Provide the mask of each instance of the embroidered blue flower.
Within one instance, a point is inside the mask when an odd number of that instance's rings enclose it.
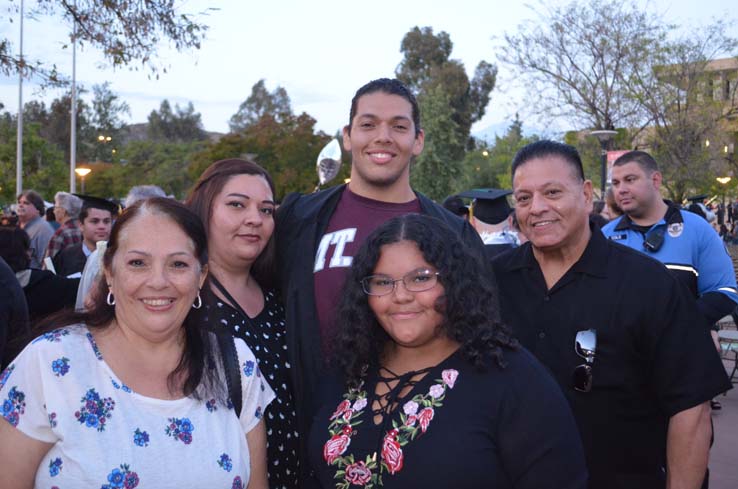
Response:
[[[230,410],[234,408],[234,406],[230,398],[229,397],[226,404],[226,408],[229,410]]]
[[[243,368],[244,375],[248,377],[252,376],[254,371],[255,364],[254,362],[249,360],[244,363]]]
[[[89,389],[85,395],[81,400],[83,404],[79,411],[75,411],[75,417],[79,423],[91,428],[95,428],[99,432],[104,431],[106,422],[111,418],[115,403],[111,398],[107,398],[101,399],[98,393],[93,389]]]
[[[175,441],[179,440],[188,446],[192,441],[192,432],[194,431],[194,427],[188,418],[168,418],[169,424],[165,429],[165,435],[172,437]]]
[[[36,343],[40,341],[45,340],[51,342],[61,342],[61,337],[66,336],[70,334],[67,329],[58,329],[46,333],[34,339],[31,343]]]
[[[62,461],[59,457],[55,459],[50,461],[49,466],[49,472],[51,477],[55,477],[56,476],[61,472],[62,468]]]
[[[226,453],[222,453],[217,463],[222,468],[229,473],[232,469],[232,461],[230,457]]]
[[[49,424],[51,428],[55,428],[57,426],[57,422],[56,417],[57,419],[57,414],[54,412],[53,412],[48,415]]]
[[[134,444],[141,447],[145,447],[149,445],[150,440],[149,435],[146,431],[142,431],[138,428],[134,431],[134,436],[133,438]]]
[[[206,402],[206,407],[208,411],[212,413],[213,412],[217,410],[217,406],[216,401],[215,399],[211,399]]]
[[[132,391],[127,385],[118,383],[112,376],[111,378],[111,382],[114,388],[120,390],[127,393],[131,393]]]
[[[256,419],[261,419],[263,415],[262,410],[263,409],[259,406],[257,406],[256,410],[254,415]]]
[[[103,360],[102,356],[96,343],[91,333],[87,331],[86,336],[87,338],[90,343],[92,348],[95,355],[98,360]]]
[[[245,486],[240,477],[241,476],[236,476],[233,481],[231,489],[245,489]]]
[[[101,489],[116,489],[121,488],[128,489],[132,489],[138,486],[139,480],[137,473],[130,470],[130,466],[126,464],[123,464],[118,468],[113,469],[107,477],[108,483],[101,486]]]
[[[0,413],[12,426],[17,427],[20,417],[25,411],[25,394],[14,386],[10,390],[8,393],[8,398],[3,401],[2,408],[0,408]]]
[[[11,374],[15,368],[15,364],[12,364],[4,370],[0,376],[0,389],[2,389],[7,382],[7,381],[10,377]]]
[[[69,358],[63,357],[53,361],[51,367],[52,365],[52,370],[57,377],[63,376],[67,374],[69,370]]]

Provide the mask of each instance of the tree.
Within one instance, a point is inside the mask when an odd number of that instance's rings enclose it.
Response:
[[[431,27],[414,27],[403,38],[401,48],[404,58],[396,70],[396,76],[414,92],[420,101],[429,94],[439,95],[439,90],[445,92],[451,112],[451,117],[455,124],[456,137],[445,136],[448,142],[454,141],[454,146],[449,148],[448,152],[457,161],[462,160],[465,148],[470,142],[471,125],[482,118],[489,102],[489,95],[495,85],[497,70],[495,66],[482,60],[476,68],[474,78],[470,81],[461,62],[450,58],[453,45],[448,34],[442,31],[436,35]]]
[[[161,40],[166,40],[178,50],[194,48],[198,49],[208,27],[196,21],[195,16],[183,13],[175,0],[152,0],[144,2],[133,2],[125,0],[111,0],[103,2],[92,0],[77,0],[73,2],[54,0],[37,0],[26,13],[29,17],[46,15],[61,17],[70,27],[70,41],[72,37],[72,24],[76,25],[76,39],[81,45],[88,44],[100,50],[105,58],[116,68],[128,65],[137,60],[158,78],[159,70],[166,72],[166,68],[155,61],[158,54],[158,45]],[[14,54],[15,48],[9,39],[0,37],[0,72],[7,76],[18,72],[39,77],[47,84],[59,84],[65,81],[54,66],[49,67],[37,59],[21,59]],[[19,14],[18,0],[10,0],[11,6],[0,17],[1,24],[14,22]]]
[[[278,121],[272,114],[267,114],[241,132],[228,134],[193,157],[188,171],[191,179],[195,181],[208,166],[221,159],[245,157],[252,158],[269,172],[274,181],[278,197],[294,191],[307,192],[312,190],[317,182],[315,163],[320,150],[331,138],[321,131],[315,132],[315,119],[303,112],[300,116],[289,115]]]
[[[266,88],[264,79],[260,79],[257,83],[253,85],[251,95],[240,105],[238,110],[231,118],[229,124],[231,132],[238,132],[243,130],[247,127],[256,123],[263,116],[267,114],[271,115],[278,121],[282,121],[287,117],[292,115],[291,102],[286,90],[282,87],[278,85],[270,94]]]
[[[738,102],[735,83],[710,71],[712,60],[726,53],[737,54],[738,40],[728,35],[729,23],[717,21],[710,25],[695,29],[682,38],[666,43],[662,49],[651,53],[651,66],[634,71],[630,79],[631,96],[645,108],[649,125],[645,138],[657,160],[664,178],[664,185],[671,199],[680,202],[691,192],[706,190],[714,185],[714,176],[727,174],[723,151],[724,146],[735,140],[735,132],[726,131],[730,120],[738,116]]]
[[[539,140],[537,136],[524,136],[522,129],[523,124],[517,115],[507,130],[504,136],[496,136],[493,145],[489,147],[484,145],[473,151],[468,152],[462,164],[463,172],[458,191],[476,188],[493,188],[512,189],[511,168],[511,163],[517,151],[526,145]]]
[[[537,95],[535,103],[529,105],[537,108],[537,112],[550,117],[564,117],[573,127],[614,130],[618,127],[639,126],[643,121],[642,105],[631,97],[627,82],[635,72],[643,71],[649,64],[650,54],[658,50],[661,42],[672,28],[656,16],[636,6],[632,1],[608,0],[575,1],[563,6],[550,8],[540,3],[537,10],[541,12],[537,21],[528,21],[518,26],[518,34],[506,34],[498,59],[512,68],[516,79],[523,81],[528,93]]]
[[[92,101],[91,120],[91,129],[93,141],[84,141],[93,148],[92,154],[95,161],[112,161],[114,156],[112,152],[119,140],[120,131],[126,125],[121,117],[125,114],[130,115],[130,109],[126,101],[120,101],[118,96],[110,90],[110,82],[99,85],[93,85],[93,91],[94,97]]]
[[[206,138],[206,134],[202,127],[201,114],[196,112],[193,105],[190,101],[185,109],[181,108],[176,103],[173,111],[169,102],[166,99],[160,103],[160,109],[152,111],[148,117],[148,126],[147,130],[149,138],[157,141],[184,142],[202,140]]]
[[[449,95],[444,91],[442,86],[436,86],[428,93],[424,94],[419,103],[425,130],[425,148],[411,169],[411,180],[412,186],[437,201],[441,201],[450,194],[458,177],[461,172],[460,161],[454,151],[459,145],[459,128],[448,109],[450,101]]]

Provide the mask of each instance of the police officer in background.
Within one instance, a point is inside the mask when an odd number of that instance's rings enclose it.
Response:
[[[593,194],[591,181],[584,179],[581,159],[575,148],[545,139],[526,146],[517,153],[511,165],[518,223],[530,242],[498,256],[492,262],[499,289],[503,321],[512,327],[520,342],[549,368],[571,405],[585,449],[591,489],[628,489],[699,488],[705,476],[711,432],[709,398],[732,387],[722,364],[715,352],[706,328],[694,327],[703,320],[687,290],[658,262],[607,239],[589,220]]]

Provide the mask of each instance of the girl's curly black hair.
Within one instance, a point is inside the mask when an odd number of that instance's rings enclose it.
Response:
[[[436,218],[417,214],[409,214],[391,219],[378,228],[367,238],[354,258],[337,311],[337,332],[331,349],[334,353],[333,363],[340,369],[349,385],[358,383],[366,366],[380,364],[385,343],[391,339],[378,322],[369,304],[360,282],[362,278],[372,275],[383,246],[402,241],[414,242],[427,262],[437,269],[445,294],[439,298],[436,309],[445,317],[440,330],[460,344],[461,353],[472,365],[481,368],[489,357],[500,367],[504,369],[503,348],[514,349],[519,346],[507,327],[500,322],[497,304],[497,291],[493,280],[483,274],[488,268],[448,226]]]

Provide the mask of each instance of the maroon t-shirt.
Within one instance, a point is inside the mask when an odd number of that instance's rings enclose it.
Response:
[[[321,342],[324,352],[328,352],[332,349],[327,345],[327,339],[331,337],[335,330],[335,312],[340,295],[352,258],[368,235],[387,220],[397,216],[412,213],[420,213],[420,202],[416,199],[406,203],[387,203],[366,198],[353,193],[347,188],[343,193],[331,218],[325,233],[320,239],[314,262],[314,278],[315,300],[320,328]]]

